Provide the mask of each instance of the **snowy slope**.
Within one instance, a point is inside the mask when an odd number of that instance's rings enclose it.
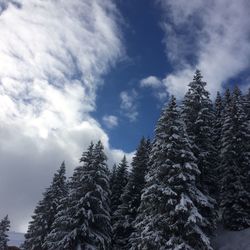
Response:
[[[219,228],[217,232],[217,236],[213,239],[213,245],[215,250],[250,250],[250,228],[240,231],[228,231],[224,230],[221,228]]]
[[[9,240],[8,245],[11,246],[15,246],[19,247],[23,242],[24,240],[24,235],[23,233],[11,232],[9,234]]]
[[[215,250],[250,250],[250,228],[245,230],[239,231],[228,231],[224,230],[220,227],[217,232],[217,236],[212,240],[213,244]],[[8,243],[9,246],[17,246],[19,247],[24,240],[24,234],[22,233],[11,232],[10,231],[9,236],[10,241]]]

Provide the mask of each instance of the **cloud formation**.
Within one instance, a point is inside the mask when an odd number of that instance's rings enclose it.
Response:
[[[162,27],[165,33],[165,37],[164,42],[166,46],[166,55],[174,67],[175,71],[167,75],[163,81],[167,91],[180,97],[184,94],[196,68],[199,68],[204,76],[204,80],[208,82],[208,88],[212,95],[215,95],[216,91],[221,89],[231,77],[234,77],[243,72],[249,67],[250,63],[250,25],[249,27],[250,19],[249,13],[250,7],[250,3],[246,0],[233,1],[223,0],[218,1],[214,0],[205,1],[199,0],[193,0],[189,1],[181,0],[169,0],[160,2],[164,13],[164,19],[162,23]]]
[[[1,171],[0,180],[1,217],[8,213],[12,222],[12,230],[24,231],[36,203],[41,197],[41,193],[62,161],[65,160],[71,174],[73,167],[75,167],[82,152],[89,144],[91,140],[102,140],[111,163],[118,160],[124,155],[124,151],[110,148],[108,136],[97,121],[90,116],[90,112],[95,109],[96,90],[101,83],[100,79],[119,59],[124,53],[121,35],[119,29],[119,13],[112,1],[91,0],[57,1],[25,0],[0,0],[0,135],[0,167]],[[131,158],[132,154],[127,157]]]
[[[163,80],[155,76],[148,76],[150,77],[143,78],[140,82],[140,87],[143,88],[151,88],[152,92],[154,97],[161,102],[165,102],[168,95],[165,89],[164,83]]]
[[[130,91],[122,91],[120,94],[120,98],[121,102],[120,106],[122,114],[128,118],[130,122],[134,122],[136,121],[139,114],[137,108],[136,100],[138,96],[137,92],[133,89]]]
[[[154,76],[149,76],[145,78],[143,78],[140,82],[140,86],[143,87],[148,87],[157,88],[161,86],[162,84],[161,80],[158,77]]]
[[[103,117],[103,121],[106,126],[106,127],[110,128],[110,129],[115,127],[118,126],[118,117],[113,115],[106,115],[104,116]]]

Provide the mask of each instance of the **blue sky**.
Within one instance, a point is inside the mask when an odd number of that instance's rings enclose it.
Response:
[[[159,77],[164,77],[165,73],[171,69],[171,67],[164,53],[165,48],[163,42],[164,35],[163,31],[160,27],[161,15],[161,9],[152,1],[147,0],[143,2],[143,11],[141,8],[142,1],[118,1],[118,6],[123,17],[124,25],[122,25],[123,32],[123,36],[126,46],[126,57],[117,64],[115,68],[110,71],[104,78],[104,85],[97,93],[97,107],[96,111],[93,115],[97,117],[100,121],[105,114],[113,114],[119,117],[119,126],[112,129],[108,129],[110,140],[113,147],[121,147],[127,151],[133,151],[136,147],[139,141],[142,136],[152,137],[155,123],[158,118],[162,103],[152,96],[152,89],[140,89],[140,80],[150,75],[156,75]],[[138,115],[135,121],[130,121],[126,116],[122,115],[123,110],[120,110],[120,94],[123,90],[129,92],[133,89],[138,94],[134,101],[138,111]]]
[[[167,94],[163,99],[155,98],[156,92],[153,88],[140,88],[140,81],[149,76],[155,76],[160,79],[164,79],[168,74],[170,75],[176,70],[183,68],[182,63],[189,65],[194,69],[199,62],[199,58],[200,42],[199,38],[203,28],[203,24],[202,17],[196,13],[190,14],[188,22],[181,23],[180,25],[175,25],[172,11],[165,12],[160,3],[150,0],[143,1],[118,1],[116,2],[123,19],[123,23],[121,26],[126,52],[126,57],[119,61],[115,67],[111,69],[109,73],[103,77],[104,85],[98,90],[96,102],[97,107],[93,115],[97,119],[102,123],[108,134],[112,146],[116,148],[122,148],[126,151],[133,151],[142,136],[152,137],[154,128],[162,107],[167,100],[169,94],[167,89],[160,89]],[[229,87],[235,84],[242,86],[244,91],[248,83],[249,73],[249,69],[245,68],[234,75],[222,80],[222,82],[213,88],[213,95],[217,90],[223,92],[224,87]],[[120,94],[123,90],[127,92],[135,91],[134,104],[138,113],[137,118],[133,121],[129,120],[120,108]],[[183,53],[181,58],[173,61],[166,50],[171,49],[171,39],[163,28],[164,22],[172,26],[173,31],[169,32],[169,36],[174,33],[176,44]],[[106,115],[112,115],[116,116],[118,125],[111,128],[105,125],[105,121],[101,118]],[[188,85],[188,81],[180,83]],[[191,81],[193,76],[191,76],[187,80]],[[218,23],[218,29],[222,28]]]
[[[53,1],[31,0],[0,0],[0,180],[0,200],[4,201],[1,206],[0,217],[8,213],[12,221],[12,230],[25,231],[32,212],[44,189],[49,184],[53,174],[65,159],[68,175],[72,174],[80,156],[92,141],[102,140],[111,166],[125,155],[131,161],[135,149],[142,135],[151,137],[162,107],[172,93],[181,101],[196,68],[201,70],[213,99],[217,91],[238,83],[244,92],[250,85],[250,15],[250,4],[248,0],[207,0],[142,0],[138,1],[108,0],[75,0],[69,1],[57,0]]]

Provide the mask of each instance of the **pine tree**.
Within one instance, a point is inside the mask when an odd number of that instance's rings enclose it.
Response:
[[[216,174],[218,182],[218,185],[215,187],[218,189],[213,192],[217,194],[216,195],[217,200],[218,200],[219,192],[220,186],[219,188],[220,181],[222,177],[223,173],[223,171],[221,168],[220,158],[221,142],[222,125],[223,121],[223,117],[224,107],[222,98],[219,91],[218,93],[217,91],[217,96],[216,96],[214,108],[215,118],[213,129],[213,139],[215,148],[216,168]]]
[[[203,211],[201,211],[202,215],[208,219],[209,223],[207,229],[211,233],[214,231],[216,223],[216,201],[211,197],[216,197],[218,188],[217,185],[218,184],[216,170],[217,169],[215,148],[213,144],[213,130],[214,116],[212,103],[209,97],[209,92],[205,88],[206,82],[202,81],[202,77],[201,73],[198,69],[195,73],[193,80],[189,85],[189,89],[184,98],[182,109],[182,116],[186,126],[187,133],[191,141],[192,149],[197,160],[197,164],[200,171],[199,179],[197,181],[198,186],[203,193],[207,196],[210,206]]]
[[[70,179],[68,184],[69,190],[68,196],[62,199],[61,203],[59,207],[59,211],[57,214],[50,233],[47,238],[47,244],[49,250],[61,250],[65,249],[70,250],[75,250],[79,241],[80,233],[82,236],[87,235],[88,226],[87,223],[87,212],[84,207],[86,205],[85,196],[85,190],[83,186],[82,180],[85,172],[90,170],[92,166],[93,158],[94,145],[95,144],[91,143],[87,151],[83,153],[80,159],[81,165],[75,168],[73,175]],[[81,230],[78,228],[81,227]]]
[[[244,97],[244,106],[245,112],[247,116],[248,121],[250,121],[250,88],[249,88],[247,93]]]
[[[118,165],[116,170],[114,170],[115,172],[115,177],[113,181],[112,187],[111,202],[111,214],[112,214],[116,211],[118,207],[121,203],[121,196],[127,183],[128,179],[128,165],[125,155]]]
[[[215,184],[213,166],[214,161],[213,156],[214,150],[212,138],[213,133],[212,130],[214,119],[213,109],[212,102],[209,97],[209,92],[205,88],[206,82],[202,81],[202,77],[201,73],[198,69],[195,73],[193,80],[189,85],[189,89],[184,98],[183,105],[182,115],[187,128],[187,132],[191,140],[194,152],[197,158],[198,162],[198,166],[201,172],[199,185],[205,193],[211,193],[211,189],[213,190]]]
[[[28,230],[25,236],[25,241],[22,247],[26,250],[47,250],[46,242],[46,238],[49,233],[51,229],[52,224],[58,211],[58,207],[60,203],[60,200],[64,198],[67,194],[67,190],[65,172],[65,165],[63,161],[58,171],[54,175],[52,183],[49,188],[45,191],[43,195],[43,199],[40,201],[35,209],[34,214],[32,217],[32,221],[30,222]]]
[[[116,164],[114,164],[112,170],[111,168],[110,177],[110,184],[111,194],[114,193],[114,186],[116,178],[117,168]]]
[[[224,109],[222,97],[221,98],[220,92],[217,92],[217,95],[215,101],[215,117],[214,132],[214,136],[216,151],[221,151],[219,150],[220,148],[221,134],[223,113],[223,109]]]
[[[104,153],[102,144],[99,142],[95,145],[91,144],[86,152],[84,152],[80,160],[82,165],[75,169],[69,184],[69,194],[61,206],[62,210],[57,215],[54,223],[52,232],[49,234],[48,239],[49,250],[60,250],[64,249],[71,250],[75,250],[76,248],[89,250],[92,249],[105,250],[109,249],[111,240],[111,231],[109,201],[110,192],[108,170],[106,163],[107,158]]]
[[[138,249],[148,250],[155,249],[159,250],[168,249],[181,249],[185,250],[192,249],[211,249],[210,242],[203,229],[206,225],[207,221],[199,211],[199,207],[205,207],[210,206],[209,202],[206,197],[196,186],[196,180],[199,176],[200,172],[195,162],[196,160],[191,150],[191,145],[188,137],[185,131],[183,123],[180,118],[180,114],[177,108],[176,102],[173,96],[168,106],[164,110],[157,124],[155,132],[155,137],[150,155],[149,168],[149,172],[146,177],[146,184],[141,198],[140,213],[136,220],[136,230],[131,239],[132,249],[140,250]]]
[[[7,242],[9,241],[8,236],[8,234],[7,234],[10,228],[10,222],[8,216],[8,215],[4,217],[0,222],[0,249],[3,250],[7,250]]]
[[[133,225],[132,225],[138,213],[138,209],[141,201],[141,194],[145,184],[145,175],[147,171],[148,162],[150,149],[151,145],[149,140],[142,138],[135,154],[132,161],[132,167],[131,172],[129,176],[128,182],[121,197],[121,203],[118,208],[114,215],[116,221],[114,225],[113,234],[114,242],[113,249],[118,249],[120,250],[129,248],[128,241],[130,236],[134,230]]]
[[[233,96],[229,99],[227,94],[226,98],[227,102],[225,109],[222,131],[222,139],[221,158],[223,171],[223,175],[221,193],[221,205],[223,223],[225,227],[234,230],[240,230],[250,226],[250,191],[249,187],[250,175],[250,149],[249,144],[250,138],[249,123],[248,125],[246,114],[243,107],[243,99],[240,90],[236,87],[233,92]]]

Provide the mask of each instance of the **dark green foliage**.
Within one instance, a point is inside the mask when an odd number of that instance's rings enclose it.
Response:
[[[9,240],[8,238],[8,234],[7,234],[10,228],[10,222],[8,216],[8,215],[4,217],[0,222],[0,249],[3,250],[7,250],[7,244]]]
[[[218,188],[218,182],[216,173],[218,166],[217,167],[216,153],[213,138],[213,125],[215,120],[214,116],[212,103],[209,97],[209,92],[205,88],[206,82],[202,81],[202,77],[201,73],[198,69],[195,73],[193,80],[189,85],[189,89],[184,98],[182,109],[182,116],[186,126],[187,133],[191,141],[192,149],[197,160],[197,164],[200,171],[200,175],[197,181],[198,186],[203,193],[206,194],[210,204],[211,205],[202,211],[201,210],[202,215],[207,218],[208,222],[207,229],[211,234],[214,230],[216,222],[216,213],[215,209],[216,205],[216,201],[212,197],[216,197]]]
[[[206,193],[213,193],[213,188],[216,183],[214,179],[214,164],[215,159],[213,159],[215,150],[213,144],[213,132],[212,130],[214,119],[213,107],[212,102],[209,97],[209,92],[205,88],[206,82],[202,81],[202,77],[201,73],[198,69],[195,73],[193,80],[189,85],[189,89],[184,98],[182,110],[182,116],[186,125],[187,132],[191,141],[195,155],[197,159],[198,166],[201,172],[199,183],[202,190]]]
[[[220,182],[223,175],[223,170],[221,167],[220,150],[221,152],[221,137],[223,120],[224,106],[224,104],[221,96],[219,92],[217,92],[217,95],[215,100],[214,109],[215,117],[213,129],[213,141],[215,149],[215,162],[216,166],[215,168],[216,170],[214,174],[218,177],[216,178],[218,185],[215,186],[215,189],[213,193],[214,193],[217,200],[219,199],[219,194],[220,186],[221,182]]]
[[[243,105],[243,99],[240,90],[236,87],[231,98],[228,98],[228,92],[226,98],[227,104],[225,108],[222,131],[221,160],[223,171],[221,194],[220,201],[221,199],[221,207],[224,226],[233,230],[240,230],[250,226],[250,191],[249,187],[250,165],[250,146],[249,148],[250,136],[249,125]]]
[[[146,184],[143,191],[141,204],[139,210],[139,214],[136,220],[136,231],[130,239],[132,247],[129,249],[143,249],[147,250],[154,249],[191,249],[211,249],[209,238],[203,230],[207,225],[207,220],[203,217],[199,211],[200,206],[206,208],[210,205],[206,197],[196,186],[196,180],[199,176],[200,172],[195,162],[196,160],[191,150],[191,145],[185,130],[177,108],[175,99],[173,96],[170,103],[164,110],[157,124],[154,141],[150,156],[149,167],[149,172],[146,177]]]
[[[82,165],[76,168],[72,177],[69,183],[69,195],[64,201],[53,225],[53,229],[48,238],[49,249],[53,250],[60,249],[75,250],[78,246],[82,249],[93,249],[106,250],[110,249],[111,237],[110,208],[109,195],[110,197],[109,176],[108,169],[106,163],[107,158],[104,153],[102,143],[99,141],[95,146],[91,144],[87,151],[83,153],[80,161]]]
[[[147,171],[148,162],[149,158],[150,146],[150,141],[143,138],[142,139],[133,158],[132,165],[131,173],[129,175],[128,182],[121,197],[121,203],[118,208],[114,215],[115,221],[113,232],[114,244],[112,249],[120,249],[120,250],[129,248],[128,241],[130,236],[134,230],[133,223],[135,219],[138,214],[138,210],[141,200],[141,194],[145,184],[145,175]]]
[[[122,160],[119,164],[116,169],[113,170],[114,178],[113,178],[111,198],[111,212],[112,214],[116,211],[118,207],[121,203],[121,196],[127,183],[128,179],[128,165],[125,155]]]
[[[46,241],[46,236],[50,233],[52,224],[54,222],[56,214],[58,213],[59,205],[61,201],[67,194],[67,190],[65,172],[65,165],[66,164],[62,163],[61,167],[55,174],[52,183],[49,188],[45,191],[43,195],[43,199],[40,201],[35,209],[34,214],[32,217],[32,221],[29,223],[29,227],[27,232],[25,235],[25,241],[22,247],[26,250],[47,250]]]
[[[250,121],[250,89],[249,87],[247,94],[243,97],[245,113],[246,113],[248,121]]]

